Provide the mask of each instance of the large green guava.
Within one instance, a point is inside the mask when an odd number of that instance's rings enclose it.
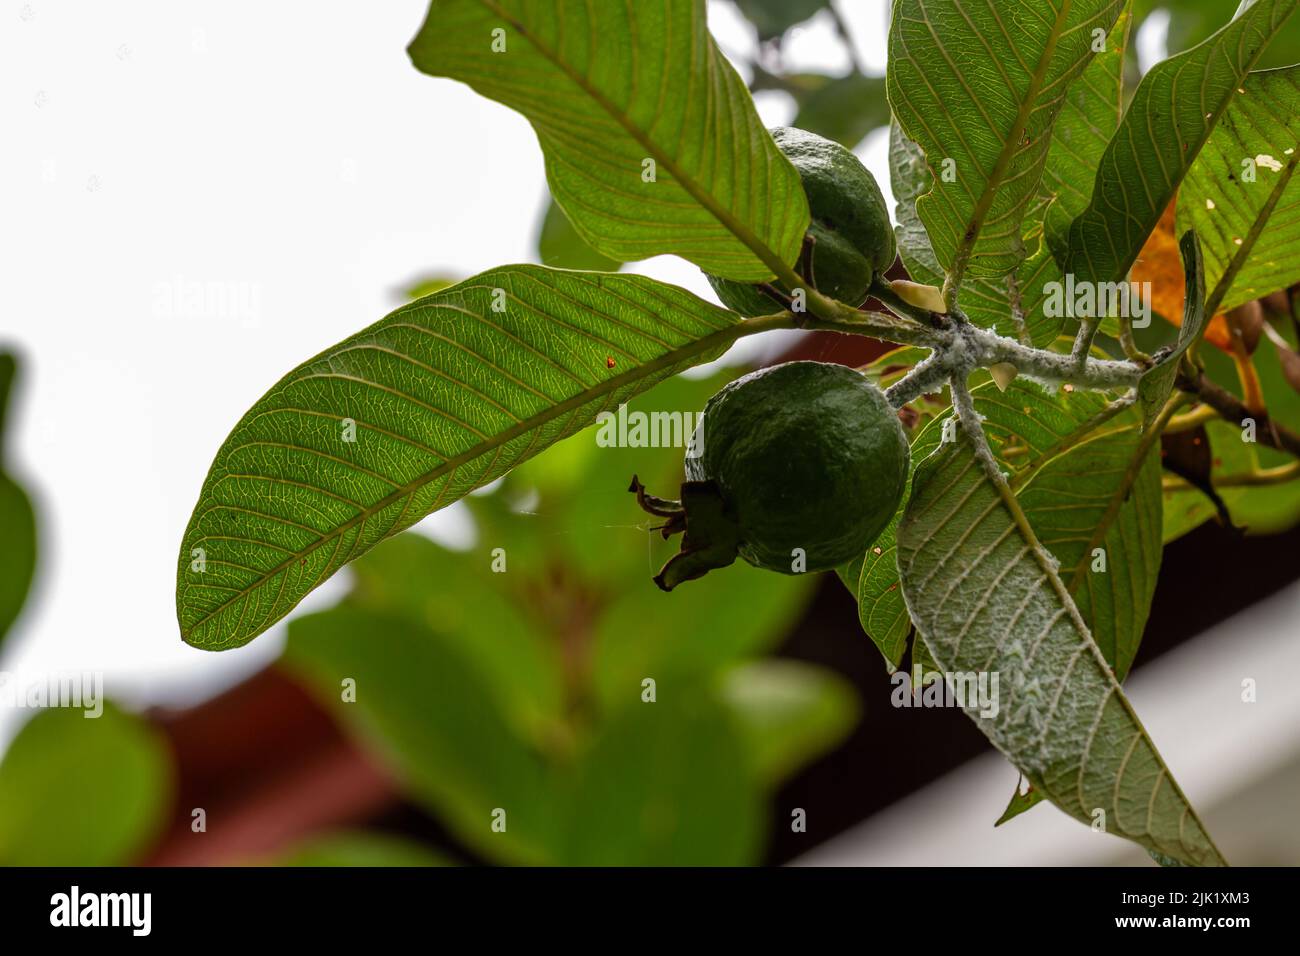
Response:
[[[686,460],[680,501],[649,496],[634,476],[632,487],[645,510],[668,519],[662,529],[665,537],[684,531],[681,550],[664,567],[654,581],[665,590],[732,563],[738,556],[757,567],[788,574],[832,569],[864,553],[888,524],[900,501],[909,470],[910,449],[898,417],[882,392],[857,371],[840,365],[812,362],[792,362],[753,372],[724,387],[708,401]]]
[[[810,209],[811,275],[804,275],[817,290],[830,297],[857,307],[865,300],[872,279],[889,268],[896,256],[896,242],[884,197],[872,175],[850,150],[838,143],[797,128],[780,126],[770,131],[777,145],[797,169]],[[780,309],[778,303],[754,286],[706,274],[719,299],[728,307],[746,316],[769,314]]]

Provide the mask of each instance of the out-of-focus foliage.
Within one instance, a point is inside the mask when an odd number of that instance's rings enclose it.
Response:
[[[844,679],[815,666],[761,658],[793,623],[808,596],[811,579],[764,574],[739,563],[713,580],[664,595],[649,580],[672,546],[630,519],[628,481],[634,472],[658,488],[682,481],[682,448],[600,446],[598,428],[581,433],[513,472],[501,485],[465,499],[478,539],[469,551],[454,551],[412,533],[387,542],[354,564],[354,587],[338,608],[292,621],[285,662],[387,759],[408,792],[475,853],[493,861],[564,864],[738,864],[755,862],[761,853],[765,803],[781,780],[838,742],[857,719],[856,698]],[[671,379],[628,406],[627,422],[648,411],[676,414],[689,438],[685,414],[697,412],[722,380]]]
[[[167,812],[172,784],[168,752],[156,730],[140,719],[107,703],[98,717],[86,716],[81,709],[57,708],[38,711],[11,744],[0,763],[0,865],[57,866],[106,866],[133,863],[155,835]]]
[[[7,414],[17,370],[17,360],[11,353],[0,353],[0,530],[3,540],[0,550],[0,644],[18,615],[29,591],[37,560],[37,537],[35,517],[31,502],[22,487],[7,473],[6,444]]]

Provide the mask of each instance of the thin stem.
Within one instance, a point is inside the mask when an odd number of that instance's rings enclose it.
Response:
[[[900,344],[921,346],[936,349],[945,347],[951,340],[950,334],[884,313],[868,312],[851,308],[820,296],[822,302],[830,305],[829,314],[823,315],[819,313],[802,324],[803,329],[834,331],[864,335]],[[813,293],[809,292],[808,301],[813,302]]]
[[[914,367],[901,379],[885,391],[885,396],[893,408],[898,409],[921,396],[937,390],[951,373],[940,352],[935,352]]]
[[[1256,438],[1262,444],[1300,457],[1300,436],[1281,425],[1273,422],[1268,416],[1252,413],[1241,400],[1210,380],[1199,370],[1190,373],[1181,368],[1175,381],[1175,388],[1194,396],[1213,409],[1224,419],[1240,427],[1250,419],[1256,422]]]
[[[1137,347],[1133,334],[1131,317],[1126,314],[1122,314],[1118,317],[1119,327],[1118,340],[1125,355],[1128,359],[1144,366],[1149,366],[1152,360],[1149,355],[1143,352]]]
[[[864,73],[863,65],[859,56],[851,34],[838,8],[838,4],[834,2],[828,2],[827,7],[833,20],[836,29],[846,50],[853,72],[860,74]]]
[[[1222,476],[1212,479],[1215,488],[1272,485],[1300,479],[1300,460],[1281,466]],[[1163,489],[1169,491],[1191,490],[1195,487],[1182,478],[1166,476],[1162,482]]]
[[[1165,429],[1165,434],[1176,434],[1196,429],[1211,420],[1219,418],[1218,411],[1208,405],[1201,404],[1190,411],[1173,417]]]
[[[1085,318],[1080,320],[1080,326],[1070,355],[1078,367],[1084,367],[1091,350],[1095,335],[1100,324],[1099,320]]]

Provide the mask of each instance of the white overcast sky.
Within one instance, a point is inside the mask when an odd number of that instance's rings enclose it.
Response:
[[[212,655],[181,644],[174,616],[174,569],[181,535],[215,450],[242,413],[289,368],[388,312],[402,283],[430,271],[464,276],[503,263],[529,260],[545,189],[541,154],[523,118],[456,83],[417,74],[403,51],[427,9],[423,0],[383,2],[72,2],[4,0],[0,4],[0,273],[3,277],[0,346],[17,346],[25,360],[10,442],[11,459],[39,502],[42,553],[36,591],[0,659],[0,669],[19,675],[70,669],[103,670],[111,691],[131,702],[181,701],[212,691],[257,668],[279,651],[282,626],[239,651]],[[848,66],[828,21],[820,18],[793,38],[786,51],[790,66],[839,72]],[[851,0],[843,5],[868,71],[885,69],[885,0]],[[751,35],[729,3],[710,4],[711,25],[728,55],[748,53]],[[636,268],[709,295],[695,267],[664,257]],[[885,135],[877,131],[858,151],[886,189]],[[758,103],[768,125],[790,121],[793,106],[783,94],[765,94]],[[181,293],[193,285],[224,291],[229,301],[188,302]],[[0,710],[0,742],[23,715]],[[452,508],[439,524],[446,535],[464,533]],[[316,603],[334,600],[338,584],[315,595]]]

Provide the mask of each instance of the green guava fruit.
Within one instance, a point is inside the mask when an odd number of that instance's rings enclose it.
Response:
[[[644,510],[669,520],[661,527],[665,537],[684,531],[681,550],[664,567],[654,581],[665,590],[732,563],[738,555],[753,566],[788,574],[832,569],[864,553],[896,513],[909,471],[910,449],[899,419],[882,392],[858,372],[845,366],[814,362],[792,362],[753,372],[724,387],[708,401],[685,461],[685,476],[679,501],[650,496],[634,476],[631,486]]]
[[[873,176],[849,149],[836,142],[796,128],[779,126],[771,131],[774,141],[798,171],[810,208],[811,276],[803,275],[819,292],[856,307],[865,300],[871,280],[891,266],[896,256],[896,243],[885,200]],[[779,305],[755,286],[705,274],[723,304],[745,316],[768,314],[780,310]]]

